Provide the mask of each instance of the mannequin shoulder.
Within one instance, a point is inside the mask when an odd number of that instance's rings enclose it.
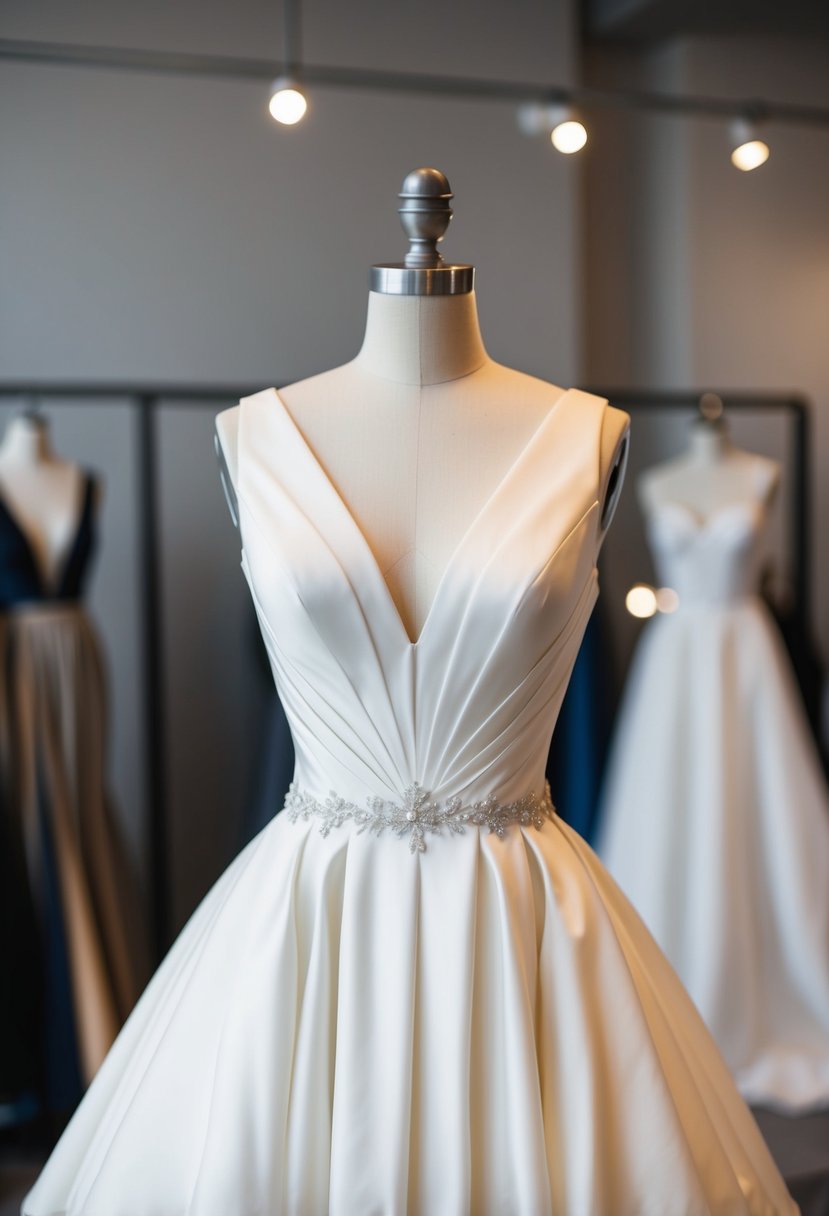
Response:
[[[214,426],[214,450],[218,461],[220,480],[233,525],[238,528],[238,500],[236,490],[238,482],[238,436],[241,407],[237,405],[222,411],[216,416]]]
[[[220,479],[232,522],[236,528],[239,520],[238,506],[239,456],[239,433],[243,409],[248,401],[260,400],[271,394],[271,389],[265,389],[249,397],[242,398],[238,405],[222,410],[214,419],[214,449],[219,466]]]
[[[752,454],[752,458],[755,463],[755,470],[754,477],[759,495],[765,505],[769,505],[776,497],[782,477],[782,466],[778,461],[764,456]]]
[[[593,393],[579,389],[569,389],[563,395],[575,402],[579,410],[586,409],[599,426],[599,445],[601,478],[605,482],[613,469],[623,461],[628,447],[631,420],[629,414],[613,405],[605,398]]]
[[[241,408],[238,404],[220,412],[215,418],[214,427],[214,446],[221,466],[222,462],[233,485],[236,486],[238,469],[238,436]]]
[[[603,479],[610,475],[611,471],[625,460],[629,443],[631,420],[628,413],[608,403],[603,414],[601,435],[600,456]]]
[[[238,438],[242,411],[248,402],[262,402],[271,399],[274,389],[266,388],[247,397],[243,397],[238,404],[221,411],[214,419],[214,444],[220,463],[224,463],[225,469],[233,485],[237,485],[238,475]]]
[[[602,534],[606,533],[612,521],[623,486],[628,459],[631,421],[630,416],[624,411],[607,403],[603,414],[599,454],[600,474],[601,527]]]

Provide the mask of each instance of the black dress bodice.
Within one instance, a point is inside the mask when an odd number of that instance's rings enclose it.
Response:
[[[81,508],[74,537],[54,587],[46,586],[29,540],[5,500],[0,494],[0,611],[28,602],[71,601],[81,598],[95,542],[94,511],[95,476],[85,473]]]

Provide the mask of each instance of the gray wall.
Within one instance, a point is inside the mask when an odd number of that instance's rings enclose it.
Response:
[[[580,379],[580,343],[578,165],[519,135],[512,106],[313,89],[307,119],[296,129],[279,128],[267,115],[267,88],[262,84],[0,62],[0,378],[281,384],[347,360],[356,352],[364,323],[367,265],[400,256],[403,244],[395,210],[400,180],[415,165],[434,164],[447,171],[456,194],[454,226],[444,246],[448,255],[477,263],[481,321],[492,356],[565,384]],[[170,843],[176,925],[180,924],[235,849],[246,797],[254,778],[262,701],[236,540],[220,496],[211,443],[212,408],[191,404],[162,410],[160,493],[167,672],[165,709],[170,757]],[[574,4],[534,2],[404,6],[319,0],[303,4],[308,62],[517,78],[569,80],[575,70]],[[104,542],[92,604],[107,642],[113,684],[113,779],[131,839],[139,858],[146,805],[141,779],[141,646],[136,610],[135,449],[130,416],[115,406],[56,410],[61,448],[104,469],[108,483]],[[279,54],[279,6],[270,3],[64,3],[5,0],[0,32],[5,37],[255,56]]]

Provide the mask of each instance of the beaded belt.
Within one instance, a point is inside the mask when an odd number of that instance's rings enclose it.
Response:
[[[357,824],[359,833],[366,831],[379,835],[388,830],[401,838],[408,835],[410,852],[414,853],[426,851],[426,832],[441,833],[444,827],[454,834],[463,834],[466,825],[485,827],[500,837],[505,837],[507,828],[513,825],[540,827],[555,814],[548,782],[542,795],[531,793],[509,803],[500,803],[493,794],[480,801],[464,803],[459,795],[437,802],[415,782],[403,792],[401,804],[375,796],[367,798],[364,806],[346,800],[330,790],[327,800],[320,800],[302,791],[292,781],[283,807],[291,821],[318,819],[320,833],[324,836],[347,821]]]

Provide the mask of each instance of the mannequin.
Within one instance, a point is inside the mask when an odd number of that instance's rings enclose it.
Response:
[[[717,397],[715,405],[707,404],[707,394],[701,403],[700,414],[692,426],[688,448],[680,457],[647,470],[639,478],[637,489],[643,510],[648,514],[667,503],[683,503],[704,520],[720,509],[745,502],[769,505],[779,484],[780,468],[776,461],[739,449],[731,440],[727,422],[722,416],[722,404]]]
[[[53,586],[73,541],[85,491],[85,475],[78,466],[57,456],[51,444],[48,420],[43,415],[25,411],[13,417],[7,427],[0,445],[0,483],[4,504],[28,539],[45,585]],[[95,506],[99,505],[99,482],[95,481]]]
[[[829,1089],[829,794],[786,651],[761,593],[769,502],[781,478],[778,463],[735,447],[719,414],[696,422],[686,454],[643,475],[639,485],[656,580],[676,594],[675,610],[648,621],[633,654],[604,784],[600,857],[648,926],[702,1014],[747,1101],[791,1112],[827,1105]]]
[[[142,926],[132,872],[108,798],[105,769],[107,721],[104,667],[97,633],[84,608],[83,597],[95,548],[98,475],[58,456],[52,448],[47,420],[31,411],[12,418],[0,445],[0,659],[5,677],[0,685],[0,799],[4,833],[13,841],[19,871],[13,878],[22,894],[17,919],[30,907],[37,927],[37,996],[30,994],[37,1013],[27,1020],[25,1046],[38,1061],[37,1096],[42,1112],[61,1118],[73,1108],[100,1064],[139,994],[146,971]]]
[[[563,392],[561,388],[496,363],[487,354],[480,334],[471,267],[446,266],[435,251],[429,259],[416,248],[409,272],[398,267],[375,267],[363,345],[353,361],[280,390],[280,398],[346,503],[374,554],[411,641],[419,635],[450,557],[487,493],[504,475]],[[602,485],[609,486],[624,457],[630,418],[620,410],[607,410],[602,447]],[[237,406],[221,413],[216,420],[217,445],[234,520],[233,489],[236,483]],[[448,198],[446,178],[435,170],[417,170],[404,181],[402,214],[426,194],[437,211],[439,198]],[[436,275],[451,281],[438,289],[449,294],[433,294]],[[452,213],[444,206],[444,230]]]
[[[403,208],[413,245],[404,267],[374,267],[366,343],[353,363],[285,390],[255,393],[217,424],[229,492],[237,485],[243,562],[274,677],[297,745],[297,762],[284,814],[274,814],[213,887],[176,940],[23,1207],[26,1216],[122,1210],[124,1194],[136,1216],[385,1212],[443,1216],[634,1211],[794,1213],[783,1184],[693,1007],[635,916],[582,840],[556,816],[543,775],[550,735],[598,589],[596,558],[619,486],[627,420],[591,394],[560,390],[491,363],[479,342],[470,266],[444,267],[429,251],[448,223],[448,182],[432,169],[406,179]]]

